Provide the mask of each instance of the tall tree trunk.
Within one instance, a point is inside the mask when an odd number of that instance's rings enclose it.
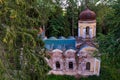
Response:
[[[74,9],[72,7],[72,36],[74,36]]]
[[[74,36],[74,15],[73,13],[72,20],[72,36]]]
[[[89,0],[85,0],[85,8],[89,7],[88,6]]]
[[[46,27],[45,29],[45,24],[43,24],[43,26],[44,36],[45,38]]]

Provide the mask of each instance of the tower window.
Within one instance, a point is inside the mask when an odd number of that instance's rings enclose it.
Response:
[[[56,64],[56,68],[59,69],[60,69],[60,64],[57,60]]]
[[[86,70],[90,70],[90,62],[87,62],[86,65]]]
[[[90,27],[88,25],[86,28],[86,35],[89,35]]]
[[[69,69],[73,69],[73,62],[69,62]]]

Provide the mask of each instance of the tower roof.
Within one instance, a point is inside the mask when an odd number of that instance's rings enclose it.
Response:
[[[79,18],[79,20],[83,21],[87,21],[94,20],[96,19],[96,15],[94,11],[92,11],[88,8],[86,9],[80,13]]]

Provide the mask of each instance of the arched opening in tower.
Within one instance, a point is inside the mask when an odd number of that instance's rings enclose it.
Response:
[[[90,27],[88,25],[86,28],[86,35],[90,35],[90,32],[89,34],[90,30]]]

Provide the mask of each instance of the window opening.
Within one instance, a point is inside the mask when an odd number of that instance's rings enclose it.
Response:
[[[90,70],[90,62],[87,62],[86,65],[86,70]]]
[[[73,62],[69,62],[69,69],[73,69]]]
[[[56,64],[56,68],[59,69],[60,69],[60,64],[57,60]]]

